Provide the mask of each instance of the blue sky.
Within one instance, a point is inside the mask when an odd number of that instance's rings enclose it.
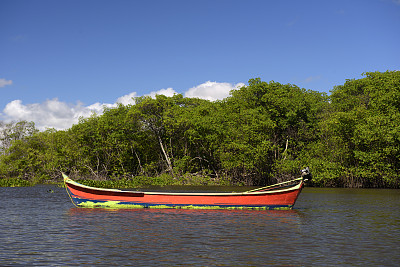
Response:
[[[258,0],[200,0],[158,0],[139,1],[71,0],[46,1],[42,0],[0,0],[0,120],[7,121],[24,119],[35,122],[39,128],[54,127],[58,129],[69,128],[81,116],[87,116],[92,111],[100,112],[102,105],[113,106],[116,102],[129,103],[129,97],[162,93],[169,95],[174,93],[205,98],[212,100],[226,97],[231,89],[247,83],[249,79],[259,77],[263,80],[294,84],[300,87],[327,93],[336,85],[344,84],[346,79],[361,78],[363,72],[375,71],[400,70],[400,0],[340,0],[334,1]]]

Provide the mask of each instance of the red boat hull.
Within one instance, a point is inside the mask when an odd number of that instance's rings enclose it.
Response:
[[[188,208],[211,209],[292,209],[302,189],[304,182],[302,179],[293,180],[294,185],[289,185],[279,186],[275,188],[262,190],[255,190],[239,193],[174,193],[152,192],[120,191],[122,190],[94,188],[82,185],[64,176],[64,180],[67,191],[74,205],[78,207],[128,208]]]

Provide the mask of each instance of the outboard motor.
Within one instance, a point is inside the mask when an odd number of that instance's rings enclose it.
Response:
[[[311,171],[310,173],[309,167],[304,168],[306,169],[301,170],[301,177],[302,177],[304,181],[311,180],[312,178]]]

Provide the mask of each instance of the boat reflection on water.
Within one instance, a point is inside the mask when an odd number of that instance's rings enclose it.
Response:
[[[220,227],[225,226],[228,228],[234,227],[239,228],[252,228],[255,226],[263,227],[267,224],[269,229],[273,224],[281,228],[285,226],[289,228],[293,227],[296,228],[301,222],[301,212],[295,209],[289,210],[264,210],[260,211],[248,210],[208,210],[186,209],[94,209],[70,208],[67,215],[70,221],[77,223],[87,223],[90,225],[95,225],[102,221],[102,227],[115,227],[115,222],[121,222],[128,225],[141,228],[144,225],[151,226],[152,230],[157,228],[166,229],[178,225],[182,229],[186,229],[192,225],[195,225],[200,228],[208,227],[219,225]]]

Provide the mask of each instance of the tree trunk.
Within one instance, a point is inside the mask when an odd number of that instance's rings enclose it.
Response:
[[[165,150],[165,149],[160,136],[158,134],[158,138],[159,140],[160,146],[164,155],[168,165],[168,172],[169,170],[174,177],[174,175],[172,167],[171,161]]]

